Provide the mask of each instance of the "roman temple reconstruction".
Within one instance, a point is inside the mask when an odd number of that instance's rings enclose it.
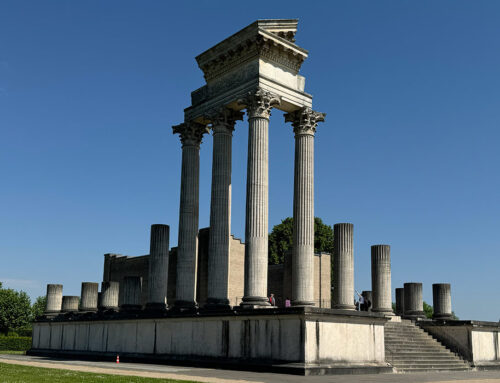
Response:
[[[314,146],[316,129],[327,123],[326,114],[313,109],[312,96],[305,92],[305,78],[298,73],[309,52],[295,44],[298,21],[292,19],[256,21],[195,57],[207,83],[191,93],[191,105],[184,110],[184,121],[176,121],[172,131],[178,138],[182,158],[181,169],[172,169],[172,174],[180,174],[180,197],[177,248],[170,248],[170,226],[162,224],[151,225],[150,254],[132,257],[109,253],[104,256],[103,281],[81,283],[81,297],[63,295],[63,285],[48,284],[46,312],[34,322],[31,354],[63,357],[102,358],[163,363],[200,364],[242,369],[278,371],[306,375],[312,374],[462,370],[500,367],[499,323],[455,320],[452,311],[451,288],[446,282],[433,284],[434,319],[426,318],[423,310],[422,283],[410,282],[395,289],[395,313],[392,300],[391,267],[391,249],[386,243],[371,246],[372,290],[362,292],[359,305],[355,306],[353,223],[334,224],[334,254],[314,253]],[[293,205],[293,249],[282,265],[268,265],[268,216],[269,154],[268,139],[270,114],[281,112],[295,140]],[[247,115],[248,143],[245,234],[244,242],[231,236],[232,137],[236,122]],[[213,139],[210,228],[199,229],[200,146],[203,140]]]

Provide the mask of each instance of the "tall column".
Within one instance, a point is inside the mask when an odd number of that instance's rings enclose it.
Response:
[[[142,278],[137,276],[126,276],[123,280],[123,285],[124,285],[122,290],[124,295],[122,304],[120,308],[125,311],[141,310],[141,303]]]
[[[404,316],[414,319],[419,318],[425,318],[425,314],[423,310],[423,300],[422,283],[404,283]]]
[[[236,120],[241,120],[244,113],[225,108],[221,108],[210,112],[208,117],[212,121],[213,145],[212,179],[211,194],[210,223],[208,257],[207,307],[218,308],[229,308],[228,286],[229,282],[229,241],[231,229],[231,184],[232,162],[232,134]]]
[[[64,312],[77,312],[79,309],[80,296],[63,296],[62,299],[62,306],[61,311]]]
[[[168,270],[169,258],[169,226],[161,224],[153,224],[151,228],[150,246],[148,282],[148,299],[146,307],[152,310],[165,310],[167,307]]]
[[[392,314],[391,283],[390,245],[375,245],[371,247],[371,265],[372,279],[373,303],[372,311]]]
[[[334,274],[333,283],[334,283],[333,296],[334,309],[340,309],[355,310],[354,302],[354,270],[353,247],[353,224],[349,223],[339,223],[334,225],[334,265],[333,270]]]
[[[404,315],[404,288],[397,288],[395,289],[396,303],[396,315],[400,315],[398,316]]]
[[[81,291],[80,311],[96,311],[98,303],[98,283],[90,282],[82,282]]]
[[[46,305],[44,314],[55,314],[61,312],[62,303],[62,299],[63,285],[59,284],[47,284]]]
[[[175,306],[181,309],[197,307],[196,298],[196,284],[198,239],[199,199],[199,171],[200,161],[199,152],[203,134],[208,131],[206,126],[195,122],[188,122],[173,127],[174,134],[179,134],[182,144],[182,159],[181,182],[180,205],[177,262],[176,297]]]
[[[433,284],[433,319],[452,319],[453,315],[452,313],[451,298],[451,288],[450,284],[446,283],[441,283],[437,284]]]
[[[250,92],[244,99],[237,101],[241,104],[246,105],[249,124],[247,177],[246,204],[245,245],[245,282],[242,306],[252,307],[269,305],[267,297],[268,251],[268,137],[269,119],[272,108],[280,104],[280,99],[271,93],[258,88],[255,92]]]
[[[111,281],[106,281],[101,283],[101,299],[99,307],[102,310],[117,310],[119,305],[119,282]]]
[[[314,305],[314,258],[314,139],[317,123],[324,120],[325,114],[314,111],[310,108],[306,107],[285,115],[285,122],[291,122],[294,129],[295,137],[294,195],[293,212],[293,239],[292,262],[292,305],[297,306]]]

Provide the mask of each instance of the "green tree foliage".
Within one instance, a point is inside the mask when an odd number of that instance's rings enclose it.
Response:
[[[432,306],[428,304],[424,301],[423,304],[423,310],[427,318],[432,319],[433,313],[433,308]]]
[[[31,308],[32,314],[32,320],[36,319],[36,317],[40,316],[44,313],[46,305],[46,296],[40,296],[38,297],[37,297]]]
[[[27,294],[22,291],[18,292],[12,289],[3,289],[0,283],[0,332],[6,334],[11,330],[13,330],[24,327],[29,325],[32,316],[31,303]]]
[[[284,263],[285,254],[292,250],[293,234],[293,218],[289,217],[283,220],[280,224],[274,226],[270,235],[269,236],[269,264],[279,264]],[[331,254],[333,253],[333,228],[323,223],[321,219],[315,216],[315,227],[314,252],[327,252]]]

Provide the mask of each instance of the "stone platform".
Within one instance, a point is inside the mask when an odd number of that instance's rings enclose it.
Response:
[[[64,315],[35,322],[33,328],[33,344],[29,354],[96,359],[115,358],[119,354],[121,360],[192,365],[200,365],[230,368],[280,372],[304,375],[392,372],[392,368],[385,362],[384,337],[384,325],[387,320],[383,315],[363,312],[302,307],[298,308],[261,309],[228,311],[209,311],[201,310],[190,313],[176,313],[150,314],[148,318],[144,312],[130,313],[101,313]]]

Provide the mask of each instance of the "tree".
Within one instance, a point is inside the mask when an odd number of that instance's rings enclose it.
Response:
[[[427,318],[432,319],[433,315],[433,308],[432,306],[428,304],[424,301],[423,304],[423,310]]]
[[[274,226],[270,235],[269,236],[269,264],[279,264],[284,263],[285,254],[292,250],[293,242],[293,218],[287,217],[279,224]],[[314,227],[315,231],[314,240],[314,252],[327,252],[331,254],[333,253],[333,228],[323,223],[321,219],[315,216],[315,223]]]
[[[31,308],[31,313],[33,321],[35,318],[36,320],[36,317],[40,316],[44,313],[46,305],[46,300],[47,302],[46,296],[41,296],[37,297]]]
[[[18,292],[12,289],[3,289],[0,283],[0,332],[6,334],[12,329],[14,330],[29,325],[31,318],[31,303],[27,294],[23,291]]]

